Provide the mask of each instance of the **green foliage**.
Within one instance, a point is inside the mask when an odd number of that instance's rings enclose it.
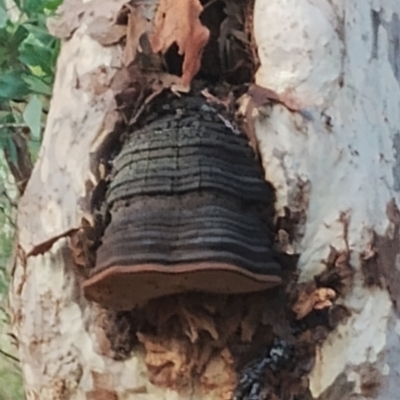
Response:
[[[59,51],[59,41],[49,34],[46,27],[46,18],[54,12],[63,0],[14,0],[15,6],[12,10],[7,10],[5,0],[0,0],[0,148],[6,149],[10,155],[15,154],[15,150],[12,138],[16,129],[24,129],[24,133],[29,133],[27,138],[31,156],[35,157],[40,142],[43,124],[47,113],[48,99],[51,94],[57,56]]]

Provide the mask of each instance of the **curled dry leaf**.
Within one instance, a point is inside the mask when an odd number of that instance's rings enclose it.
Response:
[[[57,15],[48,19],[47,25],[49,30],[52,35],[65,40],[69,39],[78,28],[83,24],[87,26],[89,35],[95,40],[104,45],[110,45],[115,43],[125,35],[126,27],[118,26],[113,18],[123,7],[127,0],[98,0],[95,2],[84,2],[80,0],[65,0],[61,6],[57,9]]]
[[[165,53],[170,48],[172,44],[177,43],[179,54],[184,56],[182,71],[182,84],[187,87],[193,78],[199,70],[201,65],[201,58],[204,48],[208,41],[210,33],[208,29],[201,23],[199,17],[203,9],[199,0],[161,0],[155,17],[153,32],[149,39],[153,51]]]
[[[50,238],[44,242],[40,243],[32,248],[28,254],[26,254],[26,257],[41,255],[49,251],[55,243],[59,240],[63,238],[68,237],[76,231],[77,229],[72,228],[64,232]]]
[[[127,31],[126,26],[116,24],[115,22],[104,16],[100,16],[96,21],[96,23],[92,23],[88,28],[87,32],[90,37],[98,42],[104,46],[109,46],[119,42],[125,36]]]
[[[88,392],[87,391],[86,398],[88,400],[118,400],[118,396],[116,392],[112,390],[105,389],[99,388],[101,389],[95,389]]]
[[[165,387],[174,388],[180,385],[180,381],[189,379],[192,367],[192,362],[190,359],[190,349],[187,342],[174,339],[161,339],[155,336],[147,335],[139,332],[137,335],[140,342],[144,345],[146,352],[145,362],[149,371],[151,383]]]
[[[368,260],[373,259],[377,254],[377,250],[372,242],[367,245],[367,247],[361,254],[361,259],[365,261]]]
[[[83,229],[79,229],[79,230],[72,232],[70,236],[70,243],[69,241],[72,256],[74,263],[78,266],[82,267],[86,267],[87,263],[87,260],[84,248],[85,235]]]
[[[294,112],[302,110],[291,97],[292,93],[289,91],[279,94],[271,89],[265,88],[256,84],[252,84],[248,89],[247,94],[251,98],[250,105],[257,108],[264,106],[271,102],[278,103],[283,105],[289,110]]]
[[[139,42],[140,38],[146,31],[148,26],[148,22],[143,16],[140,9],[135,8],[127,5],[131,11],[128,15],[128,20],[126,30],[126,46],[125,46],[123,58],[125,66],[129,66],[135,60],[136,56],[139,46]]]
[[[350,250],[339,251],[332,246],[330,246],[330,252],[326,261],[327,270],[317,277],[318,286],[322,287],[326,287],[328,286],[333,288],[341,295],[345,295],[350,289],[352,285],[354,277],[354,272],[350,262]]]
[[[254,294],[247,297],[246,302],[246,307],[242,316],[241,325],[241,341],[249,343],[252,341],[254,335],[257,330],[262,319],[262,315],[264,307],[263,295]]]
[[[293,308],[293,310],[296,314],[297,319],[302,319],[312,311],[315,310],[319,310],[323,309],[332,305],[332,301],[336,298],[336,293],[333,289],[327,288],[319,288],[314,290],[311,294],[306,292],[301,292],[297,301]]]
[[[217,331],[215,325],[213,317],[205,313],[200,311],[193,313],[183,307],[181,307],[180,317],[184,319],[183,324],[185,326],[185,333],[188,337],[192,343],[196,342],[198,339],[200,331],[204,331],[209,333],[213,340],[218,340],[219,335]]]
[[[223,400],[228,400],[232,399],[232,394],[237,383],[237,376],[233,367],[234,363],[233,358],[229,350],[225,347],[220,353],[215,355],[208,363],[204,372],[201,377],[201,381],[202,387],[205,393],[213,392],[214,397]]]

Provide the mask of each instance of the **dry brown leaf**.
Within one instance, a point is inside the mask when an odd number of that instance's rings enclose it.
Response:
[[[126,41],[126,45],[124,51],[123,60],[124,66],[129,66],[135,60],[136,56],[139,46],[139,42],[140,38],[146,31],[148,26],[148,22],[141,13],[141,11],[133,7],[129,7],[129,5],[126,6],[130,8],[130,12],[128,16],[128,20],[126,34],[127,34]]]
[[[232,394],[237,383],[237,376],[233,367],[233,359],[231,354],[228,349],[223,349],[220,354],[214,356],[207,365],[205,370],[200,379],[203,389],[205,393],[213,392],[213,397],[223,400],[228,400],[232,398]]]
[[[181,307],[180,315],[183,320],[184,318],[183,325],[187,327],[184,331],[192,343],[196,342],[199,336],[199,331],[207,331],[214,340],[218,340],[219,335],[216,329],[214,320],[211,316],[203,312],[197,311],[194,313],[189,312],[185,307]]]
[[[263,309],[264,307],[263,297],[257,294],[249,296],[246,300],[247,304],[245,305],[247,306],[241,321],[241,342],[251,342],[254,335],[261,322]]]
[[[172,44],[177,43],[179,54],[184,56],[182,71],[182,85],[189,86],[193,78],[200,69],[203,50],[208,41],[210,33],[208,29],[201,24],[199,17],[203,9],[199,0],[161,0],[154,21],[154,29],[152,34],[149,39],[153,51],[165,53],[170,48]]]
[[[111,374],[104,374],[94,371],[91,372],[93,381],[93,389],[86,394],[88,400],[117,400],[118,398],[117,393],[113,389],[114,385],[113,378]]]
[[[65,40],[70,38],[75,31],[84,23],[88,28],[89,31],[101,37],[100,42],[109,40],[106,36],[110,27],[114,26],[113,16],[117,14],[126,2],[128,0],[116,0],[112,1],[106,0],[99,0],[95,2],[84,2],[80,0],[67,0],[58,8],[56,16],[50,18],[46,24],[52,35]],[[111,32],[110,41],[114,40],[118,36],[118,32]],[[126,26],[124,30],[126,33]]]
[[[85,252],[83,248],[83,242],[85,239],[83,229],[80,229],[76,231],[71,233],[70,238],[70,243],[69,243],[73,260],[76,265],[81,267],[85,267],[87,265],[87,261]]]
[[[199,374],[203,372],[204,368],[210,360],[213,353],[214,349],[210,342],[205,342],[201,348],[197,346],[194,349],[196,353],[193,356],[196,360],[195,370],[197,374]]]
[[[93,387],[96,388],[112,388],[114,385],[113,378],[111,374],[105,373],[100,373],[96,371],[91,371],[92,378],[93,382]]]
[[[319,310],[323,309],[332,305],[332,300],[336,299],[336,293],[333,289],[327,288],[319,288],[314,290],[311,294],[306,292],[302,292],[293,308],[293,310],[296,314],[297,319],[302,319],[307,315],[313,310]]]
[[[192,368],[192,362],[190,359],[191,353],[187,342],[181,341],[174,339],[161,339],[155,336],[147,335],[139,332],[137,335],[139,340],[144,346],[146,350],[145,362],[150,374],[150,381],[155,384],[165,387],[174,388],[178,387],[185,380],[189,379]]]
[[[292,99],[290,91],[287,91],[280,95],[276,92],[270,89],[262,87],[253,83],[249,88],[247,94],[251,99],[252,107],[260,107],[265,105],[271,102],[279,103],[283,105],[291,111],[299,111],[300,109],[295,103]]]
[[[72,234],[78,230],[73,228],[68,230],[67,231],[53,237],[44,242],[34,246],[28,254],[26,254],[26,257],[41,255],[49,251],[56,242],[62,238],[67,237],[68,237]]]
[[[86,393],[86,399],[89,400],[118,400],[118,396],[116,392],[112,390],[104,389],[95,389]]]
[[[210,93],[208,89],[206,88],[201,91],[201,93],[205,98],[209,104],[223,107],[226,111],[230,112],[232,105],[232,100],[231,96],[228,96],[222,99],[217,97]]]
[[[87,33],[93,39],[104,46],[109,46],[119,42],[126,35],[127,31],[127,27],[123,25],[119,25],[115,24],[115,22],[104,16],[100,16],[95,22],[97,23],[89,25]]]
[[[339,251],[332,246],[330,246],[330,252],[327,259],[324,263],[326,264],[327,268],[321,275],[317,277],[318,286],[322,287],[326,287],[328,286],[333,288],[342,296],[348,292],[352,286],[354,276],[354,272],[350,262],[350,250]]]
[[[218,330],[220,338],[219,341],[220,346],[225,346],[229,338],[233,336],[240,326],[242,318],[243,312],[243,300],[237,297],[229,298],[224,307],[220,310],[220,317],[218,320]]]

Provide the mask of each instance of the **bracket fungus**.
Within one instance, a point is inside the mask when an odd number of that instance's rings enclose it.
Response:
[[[105,200],[110,219],[97,250],[96,265],[83,285],[84,293],[88,299],[114,309],[128,309],[143,305],[150,299],[183,292],[236,293],[248,293],[264,290],[281,283],[281,269],[273,249],[273,222],[275,194],[273,188],[264,178],[264,172],[243,134],[236,132],[215,108],[199,97],[186,95],[163,103],[145,121],[140,128],[127,134],[121,150],[113,161],[111,177]]]

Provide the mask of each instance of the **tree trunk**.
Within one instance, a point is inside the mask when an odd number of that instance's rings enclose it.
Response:
[[[316,348],[315,363],[308,375],[309,398],[322,400],[355,399],[395,399],[398,391],[400,336],[399,210],[400,198],[400,49],[400,4],[394,1],[255,0],[254,32],[261,64],[256,75],[256,83],[279,94],[282,101],[258,107],[254,115],[254,126],[267,179],[277,190],[277,213],[290,227],[285,252],[301,254],[296,268],[299,273],[298,288],[307,287],[332,264],[343,278],[336,302],[347,315]],[[19,205],[18,226],[19,249],[10,293],[14,329],[19,341],[19,353],[28,399],[52,400],[65,399],[212,399],[229,398],[230,390],[221,394],[220,386],[227,384],[223,363],[216,364],[218,373],[209,372],[209,391],[192,384],[190,394],[173,389],[165,390],[149,382],[144,351],[135,351],[122,361],[110,358],[104,348],[109,344],[98,324],[103,312],[85,299],[80,290],[80,274],[73,261],[68,237],[82,226],[82,218],[90,219],[83,201],[96,180],[91,172],[91,153],[96,152],[117,122],[114,79],[123,64],[123,49],[119,44],[104,46],[95,41],[110,27],[105,21],[118,13],[125,1],[98,1],[94,6],[65,0],[63,16],[56,31],[64,40],[59,58],[52,102],[40,155]]]

